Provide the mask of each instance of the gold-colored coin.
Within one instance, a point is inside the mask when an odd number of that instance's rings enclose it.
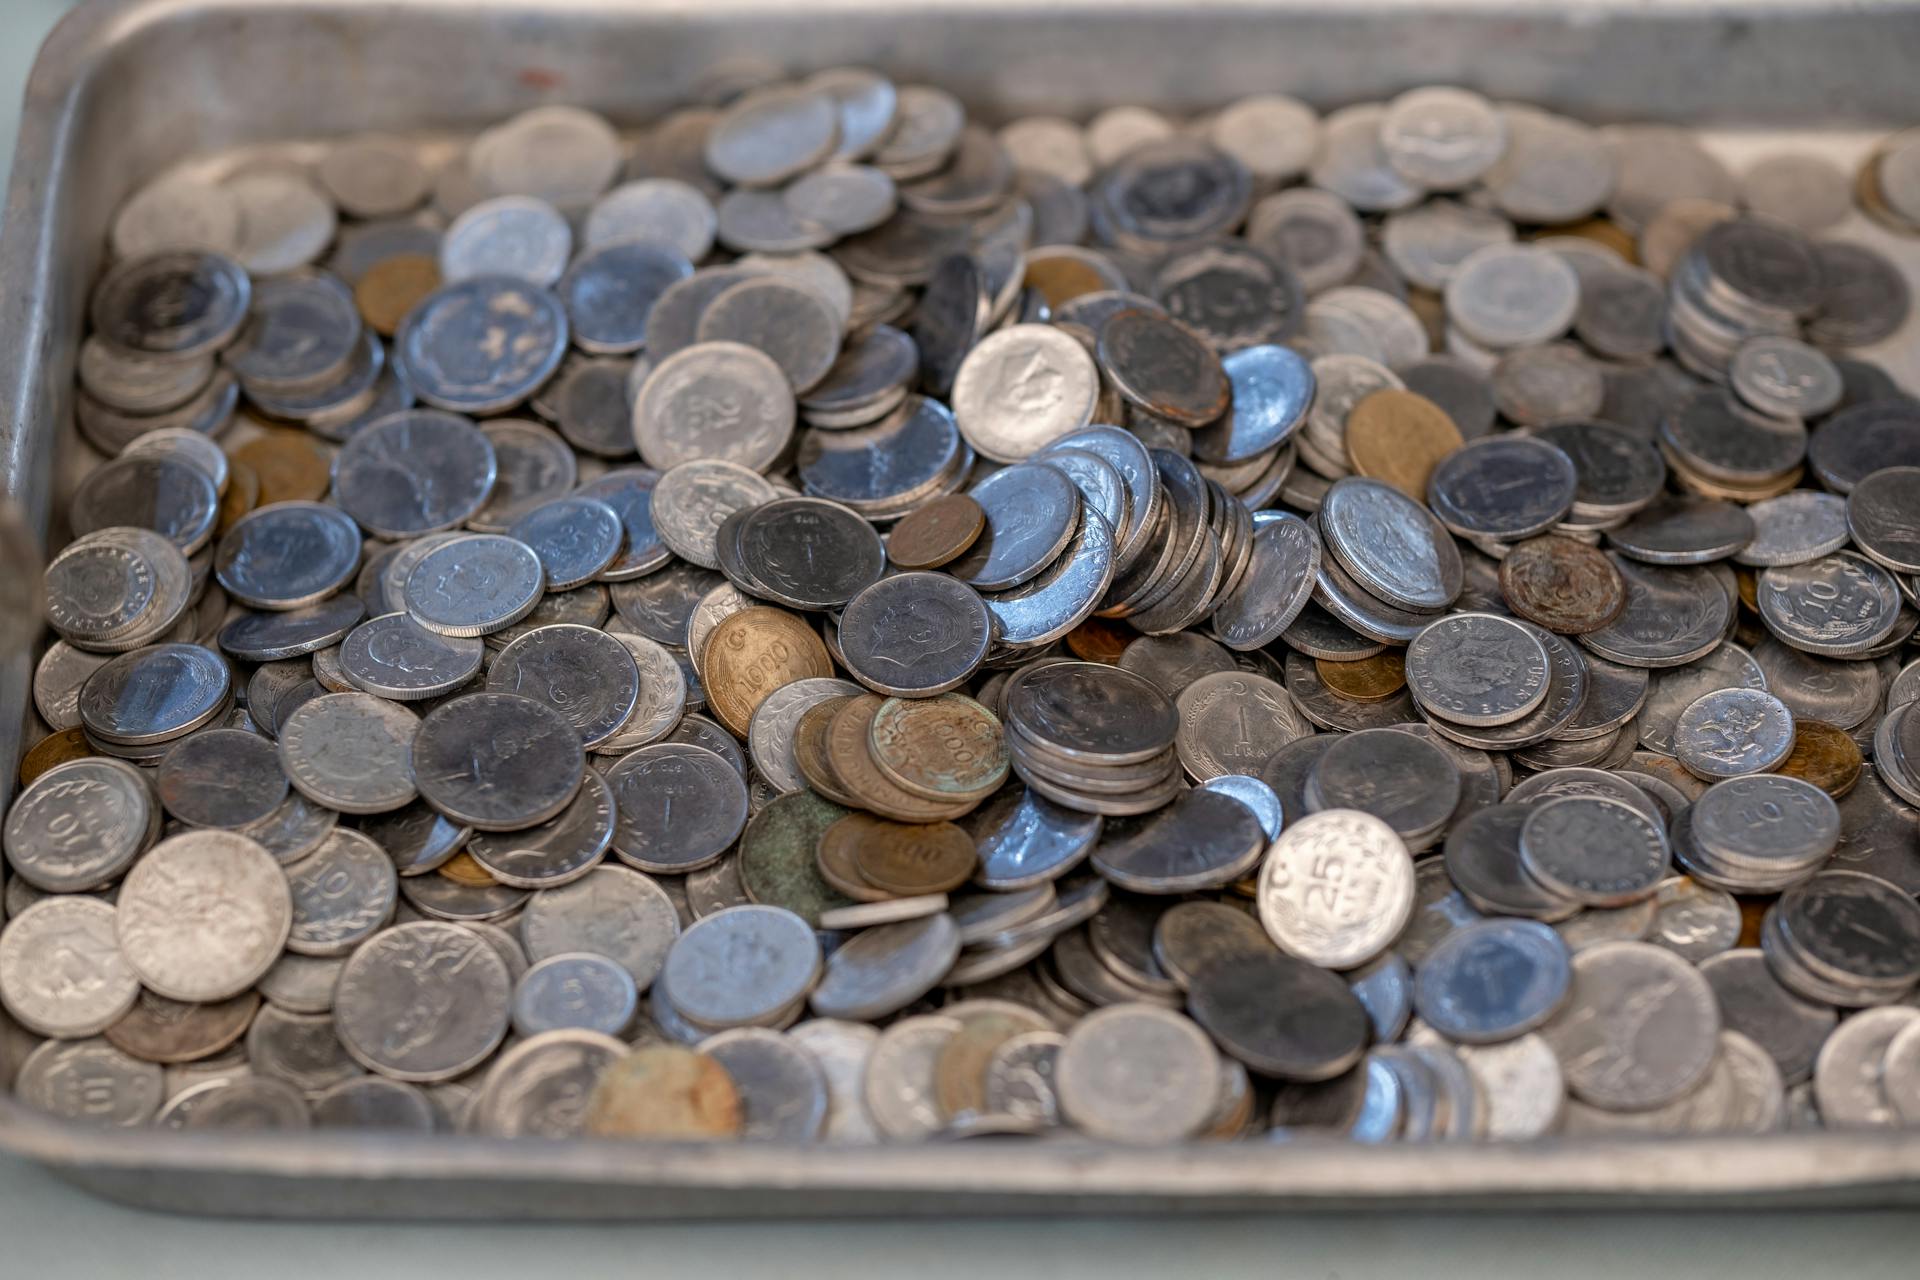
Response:
[[[935,1062],[935,1102],[947,1120],[987,1113],[986,1073],[994,1055],[1010,1038],[1035,1031],[1031,1018],[989,1009],[963,1019],[962,1029],[945,1042]]]
[[[366,271],[354,289],[355,304],[365,323],[383,338],[393,336],[406,316],[417,304],[440,286],[441,276],[437,260],[425,254],[399,254],[378,261]]]
[[[216,536],[223,536],[239,519],[253,510],[258,504],[262,486],[258,474],[248,465],[230,456],[228,460],[228,484],[221,496]]]
[[[1767,912],[1778,899],[1774,896],[1749,896],[1735,895],[1741,914],[1741,928],[1737,946],[1744,948],[1760,948],[1764,921]]]
[[[1709,477],[1686,465],[1674,452],[1663,445],[1661,449],[1675,478],[1684,489],[1703,497],[1745,503],[1751,503],[1782,495],[1798,487],[1805,475],[1804,464],[1781,476],[1753,485],[1735,485]]]
[[[77,727],[56,732],[40,740],[24,754],[19,766],[19,776],[22,786],[27,785],[55,766],[74,760],[91,757],[98,754],[88,742],[83,729]]]
[[[1037,249],[1028,255],[1022,284],[1039,291],[1051,309],[1057,309],[1073,299],[1091,293],[1111,290],[1116,287],[1111,277],[1075,253],[1049,253],[1044,249]]]
[[[1616,224],[1606,218],[1595,218],[1566,227],[1557,227],[1544,230],[1541,235],[1573,236],[1590,241],[1612,250],[1627,264],[1636,265],[1640,262],[1637,247],[1632,237]]]
[[[981,800],[996,791],[1008,775],[1010,761],[1000,721],[982,705],[964,694],[950,693],[927,699],[889,698],[876,712],[869,734],[869,745],[876,763],[892,782],[917,795],[943,804]]]
[[[1834,725],[1816,720],[1800,719],[1795,722],[1795,735],[1791,752],[1774,772],[1804,780],[1818,787],[1837,800],[1849,793],[1860,779],[1864,764],[1862,752],[1851,735]]]
[[[1223,1094],[1230,1090],[1230,1096],[1223,1096],[1215,1123],[1199,1136],[1205,1140],[1230,1140],[1241,1135],[1252,1116],[1255,1098],[1250,1079],[1243,1070],[1222,1071],[1222,1084]]]
[[[1346,445],[1354,472],[1386,483],[1424,504],[1431,472],[1438,462],[1463,446],[1463,438],[1449,415],[1430,399],[1410,391],[1387,389],[1369,394],[1355,405],[1346,422]]]
[[[437,869],[439,875],[458,884],[469,887],[484,888],[496,886],[499,882],[467,852],[463,850]]]
[[[856,798],[858,807],[900,822],[925,823],[949,820],[968,812],[976,802],[940,804],[902,788],[885,775],[874,760],[869,745],[869,733],[874,717],[884,700],[877,695],[867,694],[850,698],[829,723],[826,744],[831,767],[844,792]]]
[[[1734,570],[1739,598],[1741,603],[1746,609],[1758,613],[1757,597],[1757,573],[1754,569],[1737,566]]]
[[[1365,702],[1383,701],[1397,693],[1406,686],[1403,650],[1390,648],[1379,654],[1355,661],[1333,662],[1322,659],[1315,659],[1317,673],[1329,689],[1345,698]]]
[[[684,1047],[662,1044],[638,1049],[605,1069],[589,1095],[584,1120],[585,1131],[595,1136],[658,1139],[692,1139],[734,1137],[741,1132],[743,1115],[738,1091],[725,1069],[714,1058]]]
[[[229,458],[249,467],[259,477],[258,505],[263,506],[285,501],[319,501],[327,492],[330,480],[328,462],[303,431],[271,428],[229,451]]]
[[[1737,210],[1723,203],[1698,197],[1688,197],[1669,202],[1642,231],[1638,245],[1640,260],[1650,270],[1663,279],[1669,278],[1675,266],[1701,234],[1712,227],[1737,216]]]
[[[1116,666],[1125,650],[1141,634],[1131,628],[1106,619],[1092,618],[1067,634],[1066,641],[1069,649],[1082,660],[1102,663]]]
[[[756,605],[725,618],[711,633],[702,652],[701,680],[711,709],[727,728],[745,740],[754,710],[776,689],[799,679],[830,677],[833,673],[832,661],[820,636],[798,615],[776,608]]]
[[[1646,773],[1671,784],[1691,801],[1697,800],[1707,789],[1708,784],[1684,768],[1676,758],[1651,752],[1640,751],[1634,753],[1630,768]]]
[[[855,856],[858,841],[846,833],[836,836],[835,832],[846,819],[837,821],[823,833],[816,851],[816,867],[823,879],[836,890],[857,901],[867,903],[889,901],[898,896],[869,883],[860,872]]]
[[[822,838],[822,844],[833,843],[851,848],[851,863],[865,883],[895,896],[913,896],[945,892],[968,882],[979,864],[972,837],[950,822],[911,824],[895,822],[856,812],[837,821]],[[839,862],[838,851],[830,860]]]
[[[853,695],[825,699],[807,710],[796,727],[794,738],[794,751],[796,766],[809,787],[822,796],[846,807],[857,807],[860,802],[846,791],[833,771],[830,757],[827,752],[827,734],[833,718]]]

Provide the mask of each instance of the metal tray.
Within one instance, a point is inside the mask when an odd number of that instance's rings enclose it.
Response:
[[[1920,9],[1909,3],[1784,0],[1432,0],[919,0],[219,0],[136,0],[86,5],[54,31],[31,74],[0,249],[0,490],[22,502],[40,530],[63,504],[57,459],[79,456],[71,421],[74,358],[108,220],[120,200],[149,174],[191,153],[251,142],[361,130],[474,127],[543,101],[582,102],[621,122],[641,122],[689,96],[718,63],[745,56],[805,69],[856,62],[950,87],[983,113],[1090,110],[1120,100],[1194,111],[1251,92],[1281,88],[1328,107],[1440,81],[1554,106],[1592,120],[1664,119],[1708,128],[1726,150],[1814,131],[1845,161],[1885,130],[1920,120]],[[967,1143],[863,1149],[555,1143],[377,1135],[120,1132],[63,1125],[0,1095],[0,1145],[114,1201],[179,1211],[289,1217],[598,1219],[1425,1207],[1875,1205],[1920,1203],[1920,1132],[1428,1148],[1250,1144],[1131,1150],[1076,1143]],[[28,654],[0,655],[0,759],[15,759],[28,713]],[[1897,370],[1911,387],[1913,342],[1902,334]]]

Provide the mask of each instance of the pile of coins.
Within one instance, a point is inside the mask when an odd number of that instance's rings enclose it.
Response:
[[[1825,155],[1776,153],[1735,174],[1684,130],[1580,122],[1438,86],[1328,113],[1266,94],[1181,122],[1137,106],[983,126],[944,90],[841,67],[803,78],[743,77],[639,130],[545,105],[468,138],[369,136],[195,158],[138,189],[119,210],[77,364],[76,423],[98,458],[64,504],[68,540],[46,565],[35,735],[4,829],[0,1076],[34,1107],[95,1123],[189,1129],[355,1127],[512,1136],[867,1142],[1071,1132],[1099,1141],[1441,1141],[1920,1124],[1920,403],[1869,357],[1909,331],[1909,290],[1885,246],[1920,229],[1920,140],[1887,139],[1853,184]]]

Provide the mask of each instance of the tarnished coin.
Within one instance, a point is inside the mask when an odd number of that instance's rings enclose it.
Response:
[[[945,977],[960,952],[959,933],[950,915],[939,913],[865,929],[829,956],[819,983],[809,995],[810,1006],[822,1017],[873,1020],[901,1010],[922,997]]]
[[[1520,835],[1521,860],[1527,872],[1548,889],[1591,906],[1618,907],[1651,895],[1668,874],[1669,853],[1665,834],[1645,815],[1626,803],[1602,797],[1569,795],[1539,806],[1526,819]]]
[[[517,888],[541,889],[569,883],[588,874],[600,861],[614,836],[615,807],[608,783],[589,770],[572,802],[558,816],[540,825],[509,833],[478,833],[468,840],[465,852],[496,882]]]
[[[556,955],[584,951],[607,956],[627,968],[639,990],[645,991],[655,980],[679,933],[678,915],[664,890],[651,877],[625,867],[601,865],[565,885],[542,890],[531,899],[519,927],[530,959],[537,961]]]
[[[1207,1086],[1217,1085],[1219,1067],[1214,1045],[1197,1025],[1177,1013],[1137,1004],[1122,1004],[1094,1013],[1074,1024],[1055,1060],[1054,1077],[1064,1118],[1091,1136],[1112,1141],[1140,1143],[1170,1142],[1193,1136],[1213,1113],[1214,1097]]]
[[[908,515],[896,524],[888,539],[887,554],[898,567],[909,570],[938,568],[963,555],[984,530],[986,517],[978,502],[968,495],[954,494],[934,501]]]
[[[568,329],[565,310],[554,295],[528,281],[497,275],[481,275],[450,283],[423,300],[406,317],[395,336],[391,356],[398,370],[425,404],[459,413],[489,413],[507,410],[527,399],[557,368],[566,350]]]
[[[614,735],[629,721],[638,706],[640,683],[638,668],[627,648],[614,637],[591,627],[563,624],[533,629],[506,646],[488,668],[487,687],[490,692],[518,694],[550,706],[577,729],[585,746],[592,747]]]
[[[1720,689],[1701,696],[1681,712],[1674,728],[1674,753],[1690,771],[1709,779],[1770,771],[1791,753],[1794,735],[1792,714],[1778,698],[1761,689]]]
[[[1267,838],[1256,814],[1241,801],[1219,791],[1196,789],[1176,793],[1171,804],[1148,817],[1123,825],[1110,823],[1092,856],[1094,865],[1107,880],[1136,893],[1171,894],[1223,886],[1246,875],[1266,852]]]
[[[1546,532],[1567,515],[1577,491],[1577,474],[1573,461],[1557,447],[1535,438],[1513,435],[1475,440],[1442,460],[1433,471],[1425,497],[1440,520],[1457,535],[1515,541]]]
[[[714,714],[738,736],[746,737],[754,711],[775,688],[798,679],[831,677],[832,663],[819,636],[795,614],[768,607],[753,607],[723,620],[714,630],[704,649],[702,676]]]
[[[1406,654],[1407,685],[1416,700],[1429,711],[1452,722],[1473,726],[1495,726],[1521,719],[1547,699],[1550,669],[1546,650],[1522,624],[1487,613],[1455,614],[1428,625],[1415,637]]]
[[[819,944],[804,920],[783,908],[756,905],[730,908],[701,919],[679,936],[668,955],[659,982],[675,1008],[699,1026],[716,1030],[763,1022],[805,995],[814,984],[821,967]]]
[[[398,701],[413,701],[437,696],[462,686],[480,671],[486,649],[479,639],[446,636],[423,626],[406,613],[392,613],[368,620],[353,629],[341,644],[339,657],[342,673],[354,686],[383,698]]]
[[[124,880],[114,913],[120,953],[146,987],[168,998],[192,1002],[226,1000],[251,986],[278,958],[292,926],[292,904],[286,878],[271,856],[252,840],[231,832],[201,831],[174,836],[151,848]]]
[[[256,734],[235,730],[215,729],[192,735],[170,749],[161,761],[156,778],[158,792],[169,813],[192,826],[241,828],[269,816],[280,804],[287,794],[287,780],[272,742]]]
[[[678,556],[708,569],[719,568],[715,539],[720,525],[734,512],[771,501],[777,496],[771,485],[755,472],[736,463],[714,458],[698,458],[673,465],[655,486],[651,514],[658,537]]]
[[[1183,689],[1174,702],[1181,722],[1175,743],[1187,772],[1201,781],[1226,775],[1242,774],[1257,777],[1275,752],[1312,731],[1280,684],[1261,676],[1237,671],[1206,674]]]
[[[291,713],[279,727],[279,762],[292,785],[316,804],[348,813],[380,813],[402,807],[415,798],[414,768],[409,756],[420,720],[404,707],[365,693],[342,693],[313,698]]]
[[[394,865],[381,846],[367,836],[347,828],[335,828],[313,853],[286,869],[293,900],[293,926],[286,945],[290,951],[307,955],[345,955],[386,925],[397,901],[397,879]]]
[[[874,761],[894,783],[915,794],[943,802],[964,802],[980,799],[996,790],[1007,777],[1008,763],[1001,727],[997,719],[976,701],[957,693],[930,699],[889,698],[876,709],[867,734]]]
[[[102,758],[69,760],[37,776],[12,804],[5,821],[4,841],[7,860],[17,878],[49,893],[70,893],[109,883],[139,856],[156,826],[153,795],[139,771],[122,762]]]
[[[215,578],[233,599],[256,609],[284,610],[298,608],[324,599],[352,579],[360,563],[360,533],[353,520],[339,509],[314,502],[285,502],[259,508],[240,519],[221,539],[215,553]]]
[[[740,1096],[725,1068],[709,1056],[679,1046],[659,1044],[642,1047],[602,1069],[588,1099],[583,1120],[584,1131],[595,1136],[674,1140],[735,1137],[742,1131],[743,1111]]]
[[[1369,1022],[1363,1006],[1338,977],[1290,955],[1275,951],[1210,966],[1198,974],[1189,992],[1189,1012],[1223,1050],[1256,1071],[1285,1080],[1311,1082],[1333,1079],[1358,1063],[1369,1036]]]
[[[743,575],[749,578],[755,593],[795,608],[821,610],[840,608],[877,580],[885,570],[885,551],[878,537],[864,519],[837,504],[814,498],[782,498],[739,513],[731,550]],[[721,555],[724,568],[729,557]]]
[[[52,896],[33,904],[10,921],[0,940],[0,1000],[22,1026],[39,1035],[70,1039],[96,1035],[117,1023],[131,1009],[140,993],[140,979],[116,943],[116,907],[88,896]]]
[[[422,798],[453,821],[484,831],[512,831],[545,822],[558,815],[575,796],[584,773],[584,754],[577,729],[561,714],[539,701],[509,693],[488,692],[464,695],[442,703],[420,721],[412,743],[412,770]]]
[[[498,1045],[508,1029],[511,981],[506,964],[481,936],[458,926],[439,922],[417,922],[388,928],[353,953],[339,975],[333,1020],[342,1045],[361,1063],[389,1079],[431,1081],[453,1078],[478,1064]],[[399,1039],[390,1033],[395,1019],[415,1030]]]
[[[1601,629],[1613,621],[1627,605],[1628,591],[1621,573],[1603,553],[1574,539],[1551,535],[1530,539],[1512,548],[1499,564],[1500,597],[1521,617],[1558,634],[1580,634]]]

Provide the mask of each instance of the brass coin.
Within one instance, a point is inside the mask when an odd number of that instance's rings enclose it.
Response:
[[[436,870],[441,877],[467,887],[484,888],[497,886],[499,882],[467,852],[463,850]]]
[[[275,428],[267,430],[229,451],[230,460],[245,465],[257,475],[260,487],[256,505],[265,506],[286,501],[319,501],[328,491],[330,480],[328,462],[302,431]]]
[[[903,824],[856,813],[840,820],[823,839],[834,838],[833,833],[850,827],[836,838],[852,844],[854,865],[867,883],[896,895],[907,896],[945,892],[968,882],[979,863],[973,839],[953,823]]]
[[[844,818],[836,822],[822,835],[816,854],[816,865],[821,876],[829,885],[850,898],[867,903],[891,901],[896,895],[868,882],[860,871],[855,856],[857,841],[857,828],[847,826],[848,819]]]
[[[1661,450],[1667,461],[1675,479],[1683,489],[1704,497],[1744,503],[1751,503],[1782,495],[1798,487],[1805,476],[1805,465],[1799,465],[1789,472],[1756,485],[1734,485],[1711,478],[1689,467],[1672,451],[1662,445]]]
[[[222,536],[243,516],[255,509],[259,502],[261,482],[257,473],[249,466],[234,458],[228,457],[228,485],[221,495],[216,537]]]
[[[1743,948],[1760,948],[1765,919],[1768,911],[1777,901],[1776,896],[1749,896],[1735,895],[1741,916],[1741,930],[1736,946]]]
[[[904,789],[926,798],[949,803],[982,800],[1000,787],[1009,773],[1010,761],[1000,721],[982,705],[964,694],[950,693],[927,699],[888,698],[876,712],[869,733],[869,745],[877,765],[886,776]]]
[[[1114,288],[1112,280],[1089,263],[1077,257],[1063,254],[1047,254],[1041,249],[1029,254],[1023,277],[1023,286],[1038,290],[1051,310],[1056,311],[1072,299],[1089,294]]]
[[[796,765],[803,778],[815,792],[843,806],[858,807],[858,800],[847,793],[834,772],[827,751],[827,734],[833,718],[853,695],[827,699],[809,708],[802,716],[794,734],[794,752]]]
[[[976,500],[964,494],[954,494],[936,500],[907,515],[898,522],[888,540],[888,555],[898,567],[911,570],[938,568],[956,559],[974,544],[985,525],[984,511]]]
[[[1863,772],[1863,757],[1860,748],[1850,734],[1834,725],[1810,719],[1796,719],[1793,746],[1787,758],[1774,772],[1804,780],[1820,788],[1837,800],[1852,790]]]
[[[1542,229],[1540,235],[1563,236],[1574,236],[1594,242],[1617,253],[1626,264],[1636,265],[1640,262],[1638,248],[1632,237],[1616,224],[1605,218],[1594,218],[1569,226]]]
[[[827,733],[827,750],[833,773],[846,793],[858,798],[858,807],[897,821],[913,823],[937,822],[960,816],[972,808],[973,802],[940,805],[899,786],[878,768],[868,744],[870,726],[884,699],[868,693],[851,698],[833,718]]]
[[[820,636],[798,615],[773,607],[753,606],[725,618],[713,630],[702,651],[701,679],[712,712],[738,737],[746,739],[753,712],[776,689],[800,679],[830,677],[833,673],[832,661]]]
[[[1316,658],[1316,670],[1324,684],[1335,693],[1351,700],[1366,702],[1384,701],[1405,687],[1404,655],[1401,650],[1390,648],[1377,655],[1351,662],[1333,662]]]
[[[1032,1019],[990,1009],[966,1018],[960,1031],[946,1041],[935,1062],[935,1101],[947,1120],[986,1113],[986,1072],[994,1055],[1000,1047],[1015,1036],[1033,1032]]]
[[[1615,619],[1625,607],[1628,593],[1620,573],[1603,552],[1578,540],[1547,534],[1516,544],[1499,564],[1498,579],[1503,598],[1516,615],[1556,634],[1582,634],[1600,629]]]
[[[217,1003],[201,1004],[176,1001],[143,989],[131,1010],[104,1031],[105,1038],[117,1048],[135,1058],[154,1063],[181,1063],[205,1058],[235,1044],[246,1031],[260,1004],[260,996],[253,990]]]
[[[657,1139],[734,1137],[740,1133],[743,1116],[737,1089],[725,1069],[710,1056],[679,1046],[659,1044],[641,1048],[609,1066],[601,1075],[589,1097],[585,1115],[585,1132],[596,1136]]]
[[[54,733],[40,740],[24,754],[19,767],[19,778],[23,786],[29,784],[51,768],[69,761],[91,757],[98,754],[87,741],[84,730],[77,727]]]
[[[382,337],[391,337],[414,306],[440,286],[441,276],[437,260],[425,254],[399,254],[378,261],[366,271],[354,289],[355,304],[366,324]]]
[[[1070,650],[1082,660],[1116,666],[1125,650],[1141,634],[1134,629],[1106,619],[1092,618],[1067,634],[1066,642]]]
[[[1346,440],[1350,461],[1355,472],[1391,485],[1416,501],[1424,503],[1433,466],[1463,445],[1463,438],[1448,414],[1430,399],[1408,390],[1384,389],[1368,395],[1356,404],[1347,419]]]
[[[1683,197],[1664,206],[1656,217],[1643,229],[1638,246],[1640,259],[1647,269],[1664,279],[1669,277],[1673,269],[1699,236],[1713,226],[1738,216],[1737,210],[1720,202],[1698,197]]]
[[[1758,613],[1757,592],[1757,571],[1742,567],[1734,569],[1738,596],[1745,609],[1754,613]]]

